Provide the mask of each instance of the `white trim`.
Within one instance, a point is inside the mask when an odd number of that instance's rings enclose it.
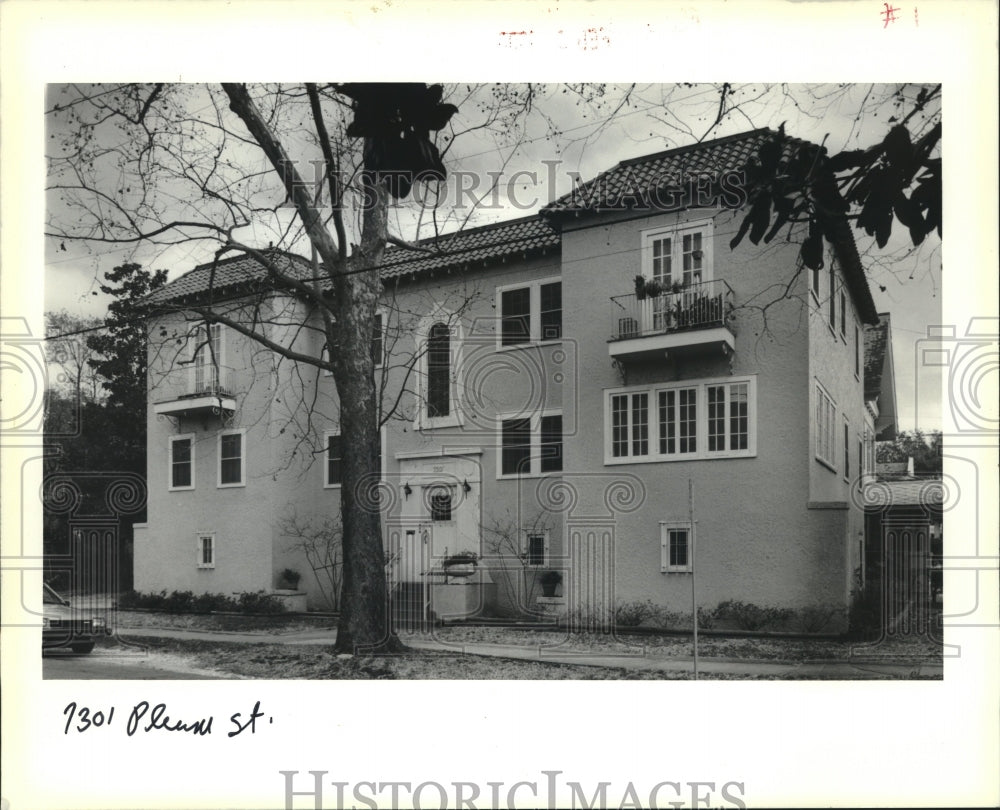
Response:
[[[555,345],[562,343],[564,318],[560,318],[560,338],[541,339],[541,299],[540,288],[544,285],[562,282],[561,275],[521,282],[502,285],[495,287],[496,325],[496,351],[508,351],[540,346]],[[529,335],[527,340],[514,344],[503,345],[503,320],[502,293],[520,289],[529,289]],[[563,306],[560,311],[564,314],[565,310]]]
[[[189,433],[170,436],[168,440],[167,477],[168,491],[183,491],[194,490],[196,485],[195,474],[195,434]],[[190,443],[190,462],[191,484],[188,486],[173,486],[173,458],[174,454],[173,449],[174,443],[182,440],[188,440]]]
[[[813,433],[814,456],[818,463],[836,473],[837,446],[840,439],[836,430],[837,420],[837,409],[836,402],[819,380],[814,378],[813,424]],[[830,457],[824,455],[824,449],[821,445],[820,430],[825,424],[827,435],[824,441],[829,440]]]
[[[433,450],[404,451],[395,453],[393,457],[397,460],[407,460],[444,457],[457,457],[477,455],[482,455],[483,451],[482,448],[463,448],[459,447],[453,448],[443,446]]]
[[[525,528],[520,529],[521,539],[521,550],[523,555],[524,566],[526,569],[535,570],[548,567],[550,564],[551,555],[550,548],[550,532],[548,529],[536,530]],[[543,537],[542,562],[536,564],[529,562],[530,545],[529,540],[530,537]]]
[[[652,254],[652,245],[657,237],[671,237],[671,282],[683,283],[682,238],[686,232],[698,231],[702,232],[702,260],[701,277],[695,280],[692,273],[691,285],[714,280],[713,231],[714,221],[711,218],[678,223],[640,231],[641,251],[641,274],[647,279],[653,279]]]
[[[381,318],[382,327],[381,348],[380,354],[375,363],[375,368],[380,369],[385,365],[384,361],[386,356],[388,317],[388,312],[384,307],[378,306],[375,311],[375,316]]]
[[[217,488],[233,488],[246,486],[246,474],[247,454],[246,429],[220,430],[217,440]],[[240,435],[241,439],[240,444],[240,477],[238,482],[226,483],[222,483],[222,443],[223,437],[229,435]]]
[[[660,521],[661,567],[661,573],[690,573],[692,569],[692,525],[690,521]],[[673,530],[684,530],[687,534],[685,546],[686,550],[686,563],[682,565],[671,565],[669,561],[669,533]]]
[[[340,489],[342,485],[340,482],[336,483],[330,483],[329,478],[329,455],[330,437],[339,437],[341,434],[339,428],[326,430],[323,435],[324,439],[323,464],[323,489]],[[341,453],[340,460],[343,461],[343,451],[341,447]]]
[[[843,478],[845,482],[850,482],[850,461],[849,457],[850,453],[850,425],[849,420],[846,414],[842,414],[842,436],[841,440],[844,445]]]
[[[563,474],[563,470],[541,471],[541,418],[552,416],[563,416],[562,408],[549,408],[534,411],[528,414],[522,413],[501,413],[496,416],[498,428],[496,436],[496,480],[514,480],[530,478],[542,478],[550,476],[558,476]],[[529,440],[528,444],[530,464],[530,471],[525,473],[503,473],[503,421],[508,420],[522,420],[526,418],[529,422]],[[565,451],[565,439],[562,446]],[[563,462],[566,455],[563,451]]]
[[[614,357],[642,354],[654,355],[667,353],[680,347],[718,343],[720,348],[727,346],[730,354],[735,352],[735,338],[728,327],[714,327],[704,329],[653,335],[610,341],[608,345],[608,355]]]
[[[756,457],[757,453],[757,375],[679,380],[665,383],[604,389],[604,465],[609,466],[628,464],[672,462]],[[708,409],[708,388],[726,385],[726,403],[729,403],[729,386],[747,384],[747,449],[708,451],[709,414]],[[660,453],[659,393],[665,391],[697,388],[696,403],[696,451],[691,453]],[[647,430],[648,452],[640,456],[632,455],[632,424],[628,426],[629,451],[628,455],[618,456],[613,455],[612,412],[612,398],[619,395],[629,395],[629,415],[632,410],[631,396],[647,393]],[[729,437],[730,417],[728,413],[724,416],[725,437]]]
[[[198,569],[215,569],[217,561],[217,549],[216,536],[215,532],[198,532],[196,535],[196,564]],[[203,539],[209,539],[211,551],[211,563],[203,563],[203,550],[202,543]]]

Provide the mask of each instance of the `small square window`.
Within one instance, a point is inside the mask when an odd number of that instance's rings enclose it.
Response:
[[[452,520],[452,495],[449,489],[444,487],[438,487],[433,490],[430,495],[430,509],[432,522],[448,522]]]
[[[533,567],[541,567],[547,565],[547,537],[545,533],[528,533],[526,537],[525,552],[524,562],[526,566]]]
[[[198,536],[197,557],[197,568],[215,568],[215,539],[214,535],[208,534]]]
[[[661,572],[691,572],[690,536],[690,524],[673,524],[661,523]]]

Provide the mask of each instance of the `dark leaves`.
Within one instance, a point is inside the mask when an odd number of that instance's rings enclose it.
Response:
[[[406,198],[415,180],[443,180],[447,173],[437,148],[430,140],[430,132],[443,129],[458,110],[454,105],[440,103],[444,88],[440,85],[427,86],[421,83],[380,84],[376,83],[341,84],[337,89],[353,100],[354,118],[346,131],[349,136],[365,138],[364,161],[365,171],[373,181],[384,183],[394,198]]]
[[[800,256],[805,266],[812,270],[822,269],[824,265],[823,250],[822,229],[817,220],[814,218],[810,220],[809,234],[805,240],[804,240],[800,249]]]

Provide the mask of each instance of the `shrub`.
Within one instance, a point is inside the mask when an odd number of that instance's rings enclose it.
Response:
[[[796,612],[796,626],[805,633],[821,633],[835,617],[842,614],[842,608],[832,605],[817,604],[804,607]]]
[[[713,609],[709,609],[699,605],[697,611],[699,628],[709,630],[715,627],[718,616],[718,608]]]
[[[192,608],[193,612],[234,611],[238,610],[238,606],[235,600],[224,594],[218,593],[206,593],[194,597]]]
[[[648,599],[644,601],[618,602],[615,607],[615,625],[623,627],[634,627],[657,615],[657,607]]]
[[[766,606],[762,607],[757,605],[736,600],[725,600],[714,609],[714,619],[733,621],[741,630],[752,631],[760,630],[786,622],[795,614],[791,609]]]
[[[278,614],[285,611],[284,603],[273,596],[261,591],[253,593],[248,592],[240,593],[236,600],[237,608],[242,613]]]
[[[879,591],[875,588],[870,588],[864,591],[854,591],[848,615],[848,633],[851,638],[858,640],[873,640],[878,638],[882,631],[882,606]]]
[[[161,608],[167,612],[176,613],[185,613],[193,611],[194,595],[192,591],[175,591],[165,598]]]
[[[140,593],[132,589],[121,594],[118,598],[117,603],[117,607],[121,609],[131,609],[139,606],[138,602],[140,597]]]
[[[118,607],[122,609],[131,609],[135,608],[178,613],[224,611],[265,614],[275,614],[284,612],[285,606],[279,599],[262,591],[254,593],[242,593],[235,599],[221,593],[207,593],[196,596],[190,591],[174,591],[168,595],[165,590],[158,593],[141,593],[133,590],[122,594],[118,601]]]

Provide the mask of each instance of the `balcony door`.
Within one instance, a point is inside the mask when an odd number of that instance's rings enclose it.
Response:
[[[196,353],[194,359],[194,394],[215,393],[220,389],[220,368],[222,364],[222,357],[223,345],[221,324],[211,324],[200,330],[194,349]]]

